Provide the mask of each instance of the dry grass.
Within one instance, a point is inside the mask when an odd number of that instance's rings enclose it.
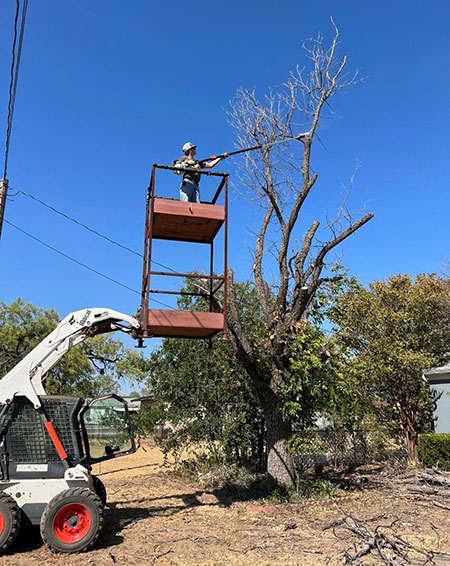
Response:
[[[37,529],[29,529],[21,534],[10,553],[0,559],[1,566],[40,566],[44,564],[67,566],[157,565],[214,566],[342,566],[346,554],[353,556],[361,545],[360,536],[348,529],[341,519],[347,514],[362,521],[371,533],[381,525],[393,525],[404,540],[421,549],[438,552],[433,560],[435,564],[450,565],[450,531],[449,510],[434,505],[433,497],[419,497],[402,488],[401,481],[381,480],[377,470],[367,470],[347,496],[324,502],[317,501],[294,505],[262,505],[258,502],[234,502],[229,498],[221,502],[219,493],[205,493],[195,486],[173,476],[168,468],[162,468],[162,455],[154,446],[147,444],[134,455],[100,464],[96,470],[108,489],[105,532],[95,550],[79,555],[55,555],[42,545]],[[384,563],[372,552],[353,563],[370,566]],[[425,557],[411,550],[408,555],[411,564],[424,564]]]

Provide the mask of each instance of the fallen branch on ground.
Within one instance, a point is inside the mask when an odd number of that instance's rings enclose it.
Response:
[[[344,516],[328,525],[324,529],[341,527],[346,529],[358,537],[361,543],[358,547],[355,543],[353,553],[348,548],[344,552],[342,566],[355,565],[363,564],[359,561],[362,557],[372,553],[380,558],[385,565],[389,566],[399,566],[411,564],[410,554],[414,553],[423,556],[425,560],[424,564],[433,564],[433,559],[434,553],[420,548],[405,540],[397,533],[398,520],[393,521],[388,525],[379,525],[372,530],[365,525],[364,520],[358,519],[349,514],[344,514]]]

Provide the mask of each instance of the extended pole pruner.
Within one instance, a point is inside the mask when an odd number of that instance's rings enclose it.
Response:
[[[219,155],[212,155],[205,159],[201,159],[196,162],[201,164],[210,160],[227,157],[260,149],[267,147],[272,147],[281,143],[292,140],[302,141],[306,137],[309,135],[309,131],[304,133],[300,133],[299,135],[290,137],[286,137],[281,140],[275,142],[271,142],[266,144],[262,144],[229,152],[225,152]]]

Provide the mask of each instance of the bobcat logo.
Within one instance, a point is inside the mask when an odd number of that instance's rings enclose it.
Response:
[[[83,317],[79,322],[80,326],[84,326],[89,317],[91,313],[91,310],[88,309]]]

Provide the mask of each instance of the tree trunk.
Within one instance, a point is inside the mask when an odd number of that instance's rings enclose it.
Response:
[[[401,428],[408,454],[409,461],[413,464],[418,464],[418,459],[417,444],[418,444],[417,421],[418,421],[417,412],[409,413],[400,409],[399,413]]]
[[[408,453],[408,458],[412,464],[418,464],[418,454],[417,450],[418,438],[417,432],[410,426],[405,428],[404,428],[403,432]]]
[[[291,486],[295,486],[295,475],[292,455],[286,447],[286,443],[289,438],[291,431],[289,425],[282,420],[280,403],[273,398],[264,407],[264,414],[266,425],[267,457],[267,470],[268,474],[279,482],[286,485]]]

